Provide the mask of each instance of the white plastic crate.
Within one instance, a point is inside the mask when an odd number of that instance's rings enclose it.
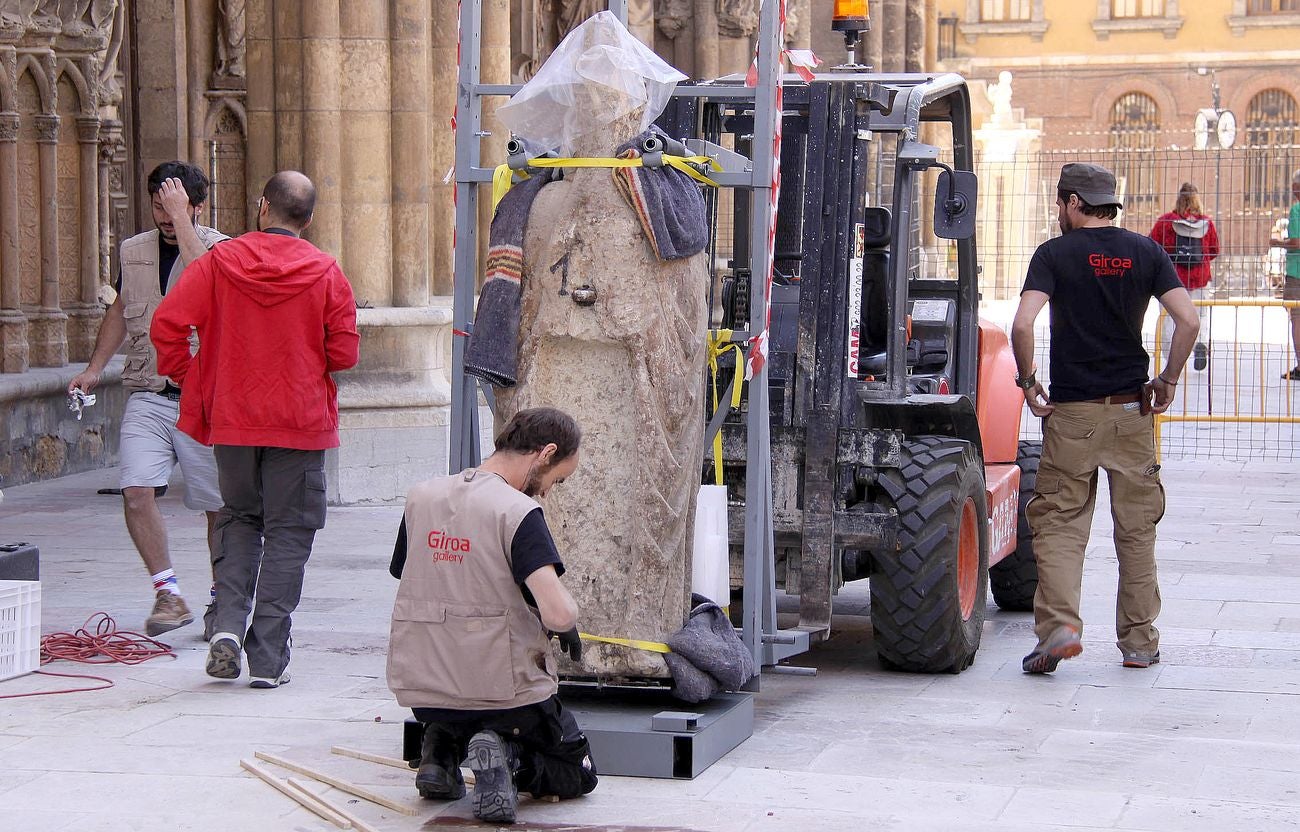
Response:
[[[41,587],[39,581],[22,581],[0,580],[0,681],[33,672],[38,669],[40,661]]]

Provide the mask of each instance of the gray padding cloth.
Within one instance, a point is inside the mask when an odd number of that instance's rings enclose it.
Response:
[[[705,203],[700,184],[684,173],[667,165],[614,169],[614,181],[620,193],[637,214],[643,230],[657,258],[664,261],[687,258],[704,250],[709,238],[709,228]],[[669,142],[664,133],[655,126],[616,148],[615,156],[621,158],[642,157],[644,142],[652,136]]]
[[[752,657],[740,639],[726,614],[717,604],[698,594],[693,594],[691,611],[686,625],[666,641],[673,652],[664,655],[674,681],[674,696],[687,702],[704,701],[720,691],[738,690],[756,674]]]
[[[543,170],[511,188],[498,205],[490,227],[488,253],[485,271],[485,282],[481,291],[472,330],[467,340],[465,356],[465,372],[498,387],[509,388],[516,384],[517,358],[523,264],[523,242],[532,205],[542,187],[553,179],[551,170]]]

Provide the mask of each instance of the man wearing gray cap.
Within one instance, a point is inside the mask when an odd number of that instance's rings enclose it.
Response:
[[[1031,412],[1043,418],[1044,446],[1034,496],[1026,507],[1040,577],[1034,602],[1037,646],[1021,663],[1025,673],[1047,673],[1082,651],[1079,607],[1084,558],[1095,503],[1098,468],[1108,473],[1119,575],[1115,628],[1124,667],[1145,668],[1159,662],[1159,633],[1153,623],[1161,608],[1155,558],[1156,524],[1164,513],[1165,499],[1155,455],[1153,414],[1168,409],[1199,329],[1197,312],[1163,248],[1148,237],[1111,225],[1122,206],[1115,194],[1115,176],[1096,164],[1064,164],[1058,184],[1058,220],[1063,235],[1039,245],[1031,261],[1011,332],[1020,385]],[[1166,364],[1149,382],[1150,358],[1143,345],[1142,324],[1151,298],[1156,298],[1176,323]],[[1050,301],[1050,397],[1035,377],[1034,320]]]

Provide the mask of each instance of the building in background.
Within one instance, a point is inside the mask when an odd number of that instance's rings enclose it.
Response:
[[[1260,294],[1268,292],[1267,241],[1273,225],[1290,205],[1290,176],[1300,164],[1300,115],[1296,97],[1300,87],[1300,3],[1295,0],[938,0],[936,67],[965,74],[977,88],[996,83],[1001,72],[1010,71],[1023,128],[1042,130],[1034,147],[1022,149],[1012,161],[986,162],[981,192],[986,221],[980,232],[986,261],[993,254],[996,268],[985,267],[986,291],[1004,295],[1018,290],[1025,254],[1054,231],[1054,181],[1060,163],[1073,159],[1103,163],[1116,171],[1126,204],[1122,223],[1145,234],[1159,215],[1171,209],[1181,182],[1195,183],[1220,230],[1225,253],[1216,264],[1216,287],[1224,294]],[[1000,193],[983,186],[1001,177],[1016,180],[1015,191]],[[989,239],[1022,241],[989,252]],[[1001,201],[1003,209],[991,209],[988,200]]]

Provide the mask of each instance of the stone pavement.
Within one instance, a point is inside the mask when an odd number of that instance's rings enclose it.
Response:
[[[881,671],[873,657],[863,583],[848,586],[840,598],[836,638],[796,662],[818,668],[816,677],[764,676],[753,737],[693,782],[606,777],[586,799],[555,804],[521,802],[521,829],[752,830],[1034,832],[1089,829],[1245,831],[1294,830],[1300,824],[1300,477],[1290,463],[1234,464],[1183,461],[1166,464],[1170,508],[1161,527],[1163,664],[1146,671],[1122,669],[1111,629],[1116,566],[1109,544],[1110,517],[1099,511],[1085,581],[1086,652],[1048,677],[1023,676],[1018,661],[1033,645],[1030,616],[991,610],[977,663],[961,676],[916,676]],[[87,669],[115,680],[115,688],[92,693],[0,700],[0,830],[327,830],[332,828],[238,768],[240,758],[265,749],[375,788],[419,810],[408,818],[329,792],[382,830],[473,828],[467,800],[450,805],[419,801],[408,772],[330,755],[331,744],[398,756],[403,712],[383,684],[388,615],[396,584],[385,572],[400,508],[333,508],[318,541],[295,625],[293,682],[274,691],[208,679],[197,623],[171,635],[178,658]],[[42,552],[44,631],[71,630],[101,609],[125,628],[141,628],[152,598],[147,578],[123,526],[118,498],[94,493],[115,483],[115,470],[106,470],[7,490],[0,508],[0,540],[37,542]],[[185,511],[175,488],[163,499],[182,587],[196,603],[207,594],[207,558],[198,517]],[[67,686],[69,680],[30,676],[0,684],[0,695]]]

